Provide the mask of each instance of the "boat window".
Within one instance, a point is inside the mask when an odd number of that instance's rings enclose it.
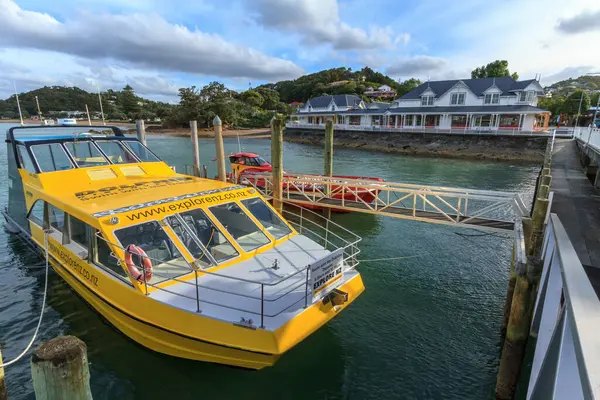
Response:
[[[114,256],[111,249],[107,242],[103,239],[96,236],[100,233],[97,231],[94,239],[97,245],[96,249],[95,258],[94,262],[100,266],[113,272],[117,274],[118,276],[127,278],[127,274],[116,258]]]
[[[37,200],[31,208],[28,215],[28,219],[37,224],[38,226],[43,227],[44,223],[44,203],[46,203],[42,200]]]
[[[115,141],[96,141],[96,143],[102,151],[108,157],[111,162],[115,164],[128,163],[133,163],[137,162],[134,156],[126,149],[117,142]]]
[[[263,199],[259,198],[253,198],[251,199],[243,200],[242,203],[250,212],[266,229],[269,233],[277,239],[279,239],[293,232],[278,215],[267,205]]]
[[[191,231],[195,234],[195,238],[191,236],[188,230],[181,226],[180,219],[175,216],[171,216],[167,218],[169,224],[182,242],[195,259],[207,266],[213,264],[205,252],[207,252],[219,263],[228,259],[238,256],[239,254],[234,247],[221,232],[210,219],[202,209],[195,209],[179,214]],[[194,239],[197,239],[201,245]]]
[[[49,172],[73,169],[73,166],[60,143],[50,143],[48,144],[44,144],[34,145],[30,147],[40,169],[40,172]]]
[[[33,173],[37,173],[37,172],[29,154],[26,149],[24,145],[18,145],[17,148],[17,153],[21,167],[28,171]]]
[[[246,165],[255,166],[260,166],[259,162],[254,158],[246,158]]]
[[[89,243],[89,231],[90,227],[86,224],[80,220],[70,215],[70,240],[80,245],[86,249],[88,249]]]
[[[123,141],[130,150],[143,162],[153,162],[160,161],[152,152],[139,142],[135,141]]]
[[[167,234],[156,220],[124,228],[115,231],[115,235],[124,249],[131,244],[141,247],[150,259],[153,266],[153,275],[148,283],[152,284],[171,279],[184,274],[189,273],[192,269]]]
[[[50,225],[53,229],[62,233],[64,231],[64,227],[65,215],[64,211],[59,209],[55,207],[48,203],[49,221]]]
[[[237,203],[232,202],[211,207],[210,210],[217,219],[226,229],[229,233],[236,241],[244,251],[251,251],[264,245],[270,243],[269,239],[241,208]]]
[[[82,141],[78,142],[71,142],[65,143],[65,146],[79,167],[89,167],[105,165],[109,164],[107,160],[102,155],[96,146],[90,141]]]

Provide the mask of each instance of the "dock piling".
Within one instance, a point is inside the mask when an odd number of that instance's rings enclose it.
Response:
[[[282,161],[283,139],[283,131],[284,119],[278,116],[271,119],[271,156],[273,188],[273,205],[276,210],[281,213],[282,211],[282,190],[283,170]]]
[[[333,173],[333,146],[334,126],[332,120],[327,120],[325,127],[325,140],[324,163],[324,176],[328,177],[332,177]],[[323,215],[327,218],[331,218],[331,208],[325,207],[323,209]],[[325,192],[326,196],[329,196],[331,189],[330,185],[327,185]]]
[[[198,134],[197,121],[193,120],[194,121],[190,121],[191,135],[192,148],[193,156],[193,166],[194,176],[201,177],[200,170],[200,157],[198,139]]]
[[[35,395],[37,400],[56,400],[60,399],[79,400],[93,399],[90,388],[90,378],[87,354],[87,348],[84,342],[73,336],[60,336],[40,344],[31,356],[31,364],[32,378]]]
[[[137,138],[142,144],[146,145],[146,138],[145,125],[144,120],[137,120],[136,123]]]
[[[0,400],[7,400],[8,398],[5,382],[4,368],[0,366]],[[1,366],[3,362],[2,355],[1,349],[2,351],[2,347],[0,344],[0,364]]]
[[[225,160],[223,139],[222,132],[222,123],[219,117],[215,116],[213,120],[215,136],[216,156],[217,167],[218,173],[218,180],[226,183],[226,173]]]

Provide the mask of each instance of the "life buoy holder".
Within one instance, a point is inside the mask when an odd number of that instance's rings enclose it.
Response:
[[[149,258],[145,252],[142,248],[133,244],[127,246],[125,253],[125,262],[128,270],[132,277],[138,281],[147,282],[152,278],[153,273],[153,269],[152,264]],[[144,273],[142,274],[136,265],[134,261],[134,256],[139,265]]]

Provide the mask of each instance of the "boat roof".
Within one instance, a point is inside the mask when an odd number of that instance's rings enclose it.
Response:
[[[259,155],[255,153],[243,152],[237,152],[239,153],[234,153],[229,155],[229,157],[235,156],[236,157],[259,157]]]
[[[91,168],[82,168],[38,174],[32,187],[43,192],[43,197],[56,206],[75,215],[83,214],[89,222],[108,215],[118,214],[151,206],[183,201],[188,199],[240,189],[249,190],[245,187],[224,182],[185,175],[177,174],[163,162],[144,162],[146,163],[122,164]],[[164,210],[164,216],[176,212],[168,208]],[[216,203],[225,199],[220,196],[213,201]]]

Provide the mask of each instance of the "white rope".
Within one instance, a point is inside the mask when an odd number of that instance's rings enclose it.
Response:
[[[28,352],[35,341],[40,328],[45,307],[46,301],[48,282],[49,263],[48,240],[48,232],[45,232],[45,239],[44,241],[46,254],[45,261],[45,282],[42,306],[36,329],[31,340],[23,352],[14,359],[10,361],[3,364],[0,364],[0,368],[6,367],[18,361]]]

